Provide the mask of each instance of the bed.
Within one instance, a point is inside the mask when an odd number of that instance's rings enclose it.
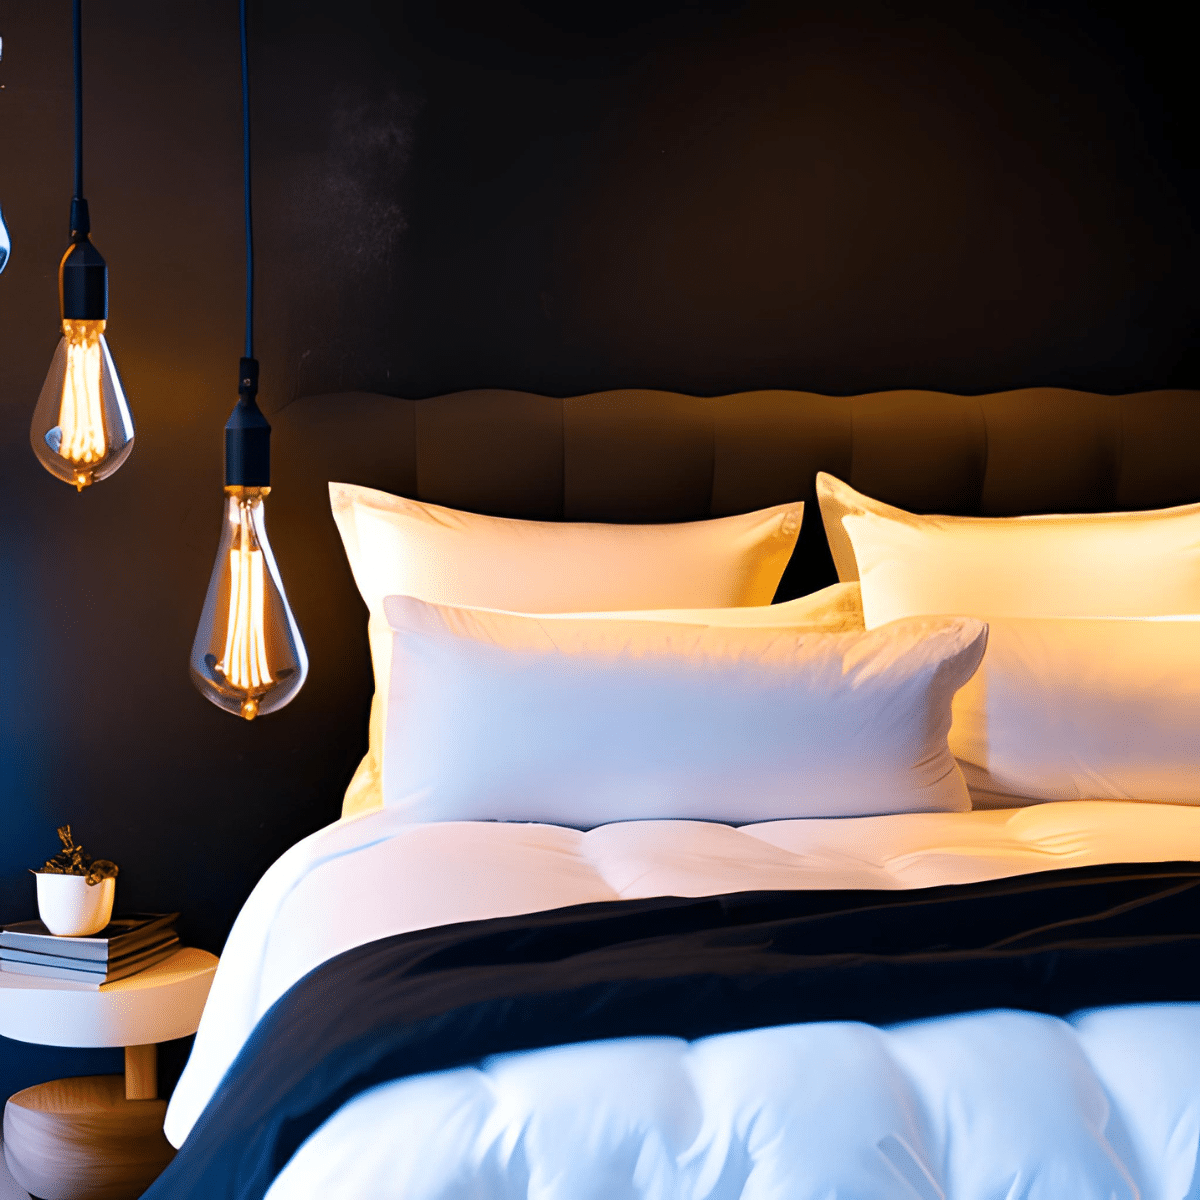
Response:
[[[1162,391],[1118,398],[1032,388],[980,398],[905,391],[844,399],[774,391],[708,399],[630,390],[564,399],[480,391],[416,402],[359,394],[298,400],[277,420],[279,558],[307,560],[292,597],[312,655],[310,731],[336,763],[361,753],[372,683],[361,606],[329,508],[329,480],[499,518],[666,527],[805,506],[775,599],[824,624],[814,644],[848,646],[829,687],[854,676],[847,664],[895,613],[878,613],[878,579],[898,561],[885,537],[868,571],[868,534],[886,525],[884,508],[969,518],[1172,510],[1156,533],[1135,532],[1130,547],[1176,546],[1141,565],[1123,551],[1106,608],[1107,569],[1065,601],[1072,636],[1050,656],[1065,685],[1132,670],[1159,700],[1153,761],[1127,762],[1137,719],[1114,724],[1110,681],[1043,713],[1008,746],[994,737],[966,775],[962,802],[931,784],[936,802],[803,809],[804,816],[739,794],[731,808],[664,809],[656,791],[629,810],[538,775],[539,802],[527,774],[505,810],[470,809],[470,775],[455,808],[424,807],[429,773],[483,744],[496,704],[472,727],[467,711],[504,638],[572,654],[556,616],[447,615],[437,599],[388,608],[390,644],[431,644],[431,622],[455,634],[431,681],[462,674],[469,685],[440,698],[456,725],[395,689],[371,739],[432,722],[389,761],[419,762],[427,745],[440,747],[415,783],[384,770],[385,807],[352,786],[344,818],[293,847],[262,879],[231,932],[189,1066],[172,1100],[166,1132],[183,1150],[148,1195],[490,1197],[1192,1197],[1200,1194],[1200,970],[1200,754],[1191,737],[1198,541],[1183,507],[1200,499],[1200,394]],[[620,757],[657,706],[679,702],[693,724],[719,710],[730,687],[633,674],[611,708],[589,710],[587,745],[635,777],[646,759]],[[1044,627],[961,602],[943,659],[1003,699],[1004,669],[1049,645]],[[825,474],[881,506],[859,514],[861,580],[826,539],[816,487]],[[616,637],[626,660],[669,659],[680,637],[623,612],[586,643]],[[1047,767],[1024,750],[1051,723],[1079,761],[1032,796]],[[747,662],[744,632],[708,627],[700,641]],[[501,697],[542,668],[545,654],[492,681]],[[754,675],[756,726],[768,727],[777,696]],[[851,710],[868,723],[879,707],[855,676]],[[674,789],[700,793],[717,771],[708,760]],[[861,773],[824,734],[812,752]],[[554,675],[545,695],[576,700]],[[688,755],[722,736],[716,722]],[[390,674],[412,679],[420,656]]]

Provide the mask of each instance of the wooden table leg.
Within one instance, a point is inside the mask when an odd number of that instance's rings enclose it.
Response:
[[[157,1098],[157,1057],[155,1044],[126,1047],[124,1052],[125,1064],[125,1097],[129,1100],[152,1100]]]
[[[175,1156],[162,1131],[166,1100],[126,1100],[125,1082],[120,1075],[71,1078],[42,1084],[15,1094],[6,1104],[3,1121],[4,1156],[13,1178],[31,1195],[50,1200],[136,1200]]]

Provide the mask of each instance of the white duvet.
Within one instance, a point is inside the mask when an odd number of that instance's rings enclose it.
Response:
[[[384,1084],[346,1105],[307,1141],[272,1185],[269,1200],[345,1197],[416,1200],[751,1198],[837,1200],[910,1197],[970,1200],[1157,1198],[1200,1200],[1200,1006],[1160,1005],[1099,1010],[1066,1020],[1002,1011],[911,1023],[884,1031],[854,1023],[816,1023],[723,1035],[688,1044],[674,1039],[632,1039],[499,1056],[478,1066]],[[262,878],[229,935],[192,1055],[167,1112],[166,1135],[180,1146],[257,1020],[290,985],[322,961],[356,945],[405,930],[617,898],[702,895],[761,888],[909,887],[973,881],[1053,868],[1116,861],[1200,860],[1200,808],[1111,802],[1049,803],[1024,809],[776,822],[739,828],[699,822],[627,822],[581,832],[554,826],[481,823],[405,825],[388,809],[339,822],[293,846]]]

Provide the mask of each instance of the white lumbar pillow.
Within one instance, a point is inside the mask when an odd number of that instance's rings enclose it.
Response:
[[[977,668],[986,643],[987,626],[971,618],[909,620],[872,632],[829,633],[819,629],[722,626],[631,619],[547,617],[456,608],[394,595],[383,604],[395,638],[383,751],[383,800],[415,822],[488,819],[547,822],[583,828],[631,819],[699,819],[739,824],[784,818],[966,810],[971,805],[960,771],[947,747],[952,697]]]
[[[906,615],[963,613],[984,617],[1133,617],[1200,612],[1200,504],[1144,512],[987,518],[915,515],[865,496],[828,474],[817,475],[817,493],[825,529],[841,581],[860,580],[864,618],[868,629]]]
[[[381,606],[386,595],[403,594],[434,602],[530,612],[690,608],[769,605],[797,540],[804,504],[796,502],[741,515],[668,525],[627,525],[531,521],[484,516],[419,502],[358,485],[330,482],[331,505],[356,583],[369,611],[368,631],[376,684],[369,726],[369,748],[346,792],[343,816],[380,807],[380,754],[392,638]]]
[[[1193,619],[993,619],[982,668],[955,697],[950,745],[978,802],[1020,803],[1024,800],[1111,799],[1200,803],[1200,621]]]

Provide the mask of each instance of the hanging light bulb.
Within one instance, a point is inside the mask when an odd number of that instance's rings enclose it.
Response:
[[[10,255],[11,243],[7,227],[4,221],[2,211],[0,211],[0,274],[4,270]],[[0,57],[2,57],[3,45],[3,38],[0,36]]]
[[[288,603],[266,531],[264,501],[269,492],[269,425],[255,402],[259,364],[252,358],[241,359],[240,399],[226,426],[226,462],[225,515],[218,550],[190,660],[192,679],[203,695],[223,709],[249,720],[282,707],[290,701],[305,681],[308,666],[305,648]]]
[[[62,334],[34,412],[30,435],[33,451],[46,470],[80,490],[116,472],[132,450],[135,431],[126,398],[104,335],[108,312],[108,282],[106,261],[90,241],[89,207],[82,194],[82,73],[80,0],[74,0],[75,102],[75,192],[71,207],[71,242],[59,266],[59,288]]]
[[[246,264],[245,355],[240,362],[238,402],[225,427],[225,516],[217,554],[190,659],[191,676],[200,693],[221,708],[249,720],[285,706],[303,686],[308,667],[306,649],[289,606],[266,532],[264,505],[270,490],[270,425],[256,403],[260,369],[253,355],[253,230],[251,196],[248,62],[245,0],[240,0],[243,121],[243,167]]]
[[[135,431],[124,392],[104,335],[107,313],[107,270],[103,258],[88,239],[86,202],[76,198],[72,206],[72,244],[63,258],[59,273],[62,334],[35,409],[31,430],[31,444],[36,456],[53,475],[82,489],[116,472],[132,450]]]
[[[2,211],[0,211],[0,272],[3,272],[10,256],[11,244],[9,233],[6,225],[4,221]]]

